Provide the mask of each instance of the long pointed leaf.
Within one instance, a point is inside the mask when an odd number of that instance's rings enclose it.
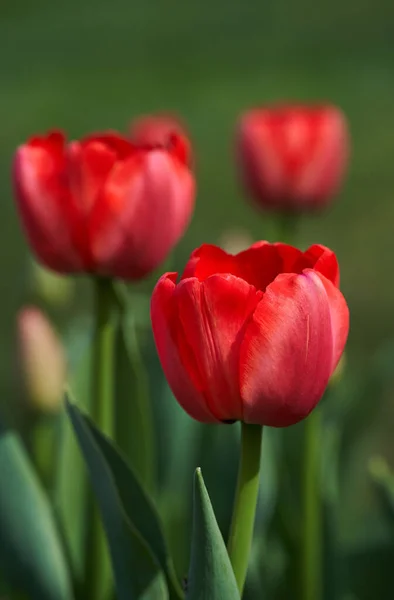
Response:
[[[172,561],[167,546],[162,529],[159,516],[154,505],[140,483],[136,475],[107,437],[101,433],[89,419],[85,417],[85,421],[110,469],[124,510],[129,520],[147,543],[166,574],[171,598],[182,598],[183,594],[177,581]]]
[[[239,600],[240,598],[235,578],[221,533],[217,524],[213,509],[202,477],[201,470],[197,469],[195,474],[194,487],[194,509],[193,532],[190,569],[189,573],[187,599],[192,600]]]
[[[110,550],[118,600],[167,600],[168,594],[164,575],[159,564],[142,537],[128,519],[121,501],[118,489],[113,476],[103,455],[83,417],[78,408],[67,402],[67,409],[89,472],[90,479],[100,510]]]
[[[13,431],[1,430],[0,435],[0,527],[0,564],[5,577],[32,600],[70,600],[73,596],[69,574],[51,509],[19,437]]]

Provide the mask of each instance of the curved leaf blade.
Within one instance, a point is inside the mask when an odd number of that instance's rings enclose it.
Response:
[[[87,466],[91,482],[100,510],[109,546],[114,574],[118,600],[168,600],[168,593],[164,575],[159,564],[142,537],[129,520],[124,510],[117,486],[108,465],[85,420],[77,407],[67,401],[67,410]]]
[[[176,577],[172,560],[166,543],[159,516],[152,501],[139,482],[137,477],[133,470],[126,462],[122,456],[106,436],[101,433],[89,419],[85,417],[85,422],[110,469],[124,510],[129,520],[138,531],[141,536],[147,543],[166,575],[171,598],[182,598],[183,595]]]
[[[194,485],[194,511],[191,559],[188,583],[187,600],[241,600],[225,544],[221,535],[202,475],[201,470],[197,469],[195,474]]]
[[[0,429],[0,478],[3,483],[0,487],[0,564],[8,580],[33,600],[71,600],[73,596],[69,573],[53,515],[47,499],[30,462],[27,454],[18,436],[14,432]]]

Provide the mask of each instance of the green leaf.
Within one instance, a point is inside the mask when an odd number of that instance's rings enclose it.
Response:
[[[0,478],[2,483],[0,487],[0,563],[4,574],[15,587],[28,595],[31,600],[70,600],[73,596],[69,574],[52,512],[47,499],[35,473],[25,450],[18,436],[12,431],[0,430]]]
[[[148,380],[139,347],[132,301],[129,298],[126,287],[118,285],[114,288],[119,301],[121,321],[116,333],[115,352],[116,375],[115,380],[116,429],[115,440],[128,459],[142,482],[148,490],[152,490],[155,484],[156,466],[155,439],[152,410],[150,400]]]
[[[110,550],[118,600],[167,600],[168,593],[164,575],[162,569],[143,538],[130,521],[123,505],[118,486],[105,458],[96,441],[96,436],[92,435],[91,429],[77,407],[67,402],[67,409],[89,472],[90,479],[100,510]]]
[[[202,477],[201,470],[197,469],[195,474],[194,487],[194,509],[193,530],[190,568],[189,572],[187,598],[189,600],[239,600],[240,598],[235,578],[221,533],[217,524],[213,509]]]
[[[147,543],[166,575],[171,598],[182,598],[183,595],[176,577],[172,560],[169,553],[162,529],[159,516],[151,500],[139,482],[136,475],[107,437],[101,433],[89,419],[85,417],[85,421],[110,470],[116,486],[121,503],[128,519],[138,531],[141,536]]]

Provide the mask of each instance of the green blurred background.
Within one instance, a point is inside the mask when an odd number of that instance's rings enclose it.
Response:
[[[12,156],[16,146],[32,134],[52,128],[64,128],[70,136],[79,136],[96,129],[115,128],[126,132],[132,118],[149,112],[168,111],[180,114],[189,127],[197,158],[198,198],[192,225],[176,252],[175,261],[181,265],[190,251],[202,242],[217,242],[225,229],[246,229],[254,239],[276,239],[274,220],[268,214],[259,217],[244,200],[236,178],[233,156],[234,127],[238,114],[247,107],[278,100],[329,101],[339,105],[348,117],[352,141],[351,169],[339,198],[325,215],[303,218],[299,226],[299,242],[303,247],[318,241],[336,250],[342,271],[342,287],[351,309],[351,331],[347,354],[348,369],[355,377],[366,370],[374,353],[394,339],[394,132],[394,4],[389,0],[335,0],[286,2],[282,0],[203,0],[191,3],[178,0],[134,2],[130,0],[70,0],[63,2],[16,0],[0,8],[1,134],[0,138],[1,240],[0,384],[2,401],[13,399],[16,378],[14,348],[16,311],[28,298],[28,250],[20,229],[11,192],[10,177]],[[353,473],[356,484],[348,500],[347,525],[352,532],[364,520],[364,503],[353,505],[355,494],[370,494],[365,462],[373,452],[381,452],[394,464],[394,377],[383,390],[384,401],[353,456]],[[81,280],[81,292],[70,310],[78,312],[88,300],[88,286]],[[141,287],[149,291],[158,273]],[[370,403],[379,400],[371,394]]]

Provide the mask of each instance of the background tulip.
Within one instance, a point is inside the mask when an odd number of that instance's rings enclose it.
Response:
[[[348,156],[348,135],[346,121],[341,111],[333,106],[313,106],[290,105],[255,109],[244,113],[238,123],[236,147],[242,180],[248,192],[255,201],[264,208],[281,210],[298,211],[321,208],[329,203],[338,190],[343,178]]]
[[[186,230],[193,209],[195,185],[193,176],[185,163],[185,145],[182,139],[174,134],[163,147],[136,146],[115,133],[99,134],[66,144],[63,133],[53,132],[45,136],[32,138],[17,150],[14,162],[14,186],[20,214],[29,242],[37,258],[46,266],[61,273],[86,272],[128,279],[138,279],[148,274],[161,263]]]
[[[174,115],[163,113],[142,116],[136,119],[131,123],[130,130],[130,138],[132,142],[138,145],[161,146],[165,145],[171,135],[175,134],[183,139],[185,156],[185,161],[188,165],[192,163],[192,150],[187,131],[185,125]]]
[[[236,255],[231,255],[214,246],[204,245],[192,254],[179,283],[176,273],[166,273],[158,282],[152,296],[151,313],[154,336],[162,366],[175,397],[191,416],[202,422],[211,422],[241,420],[250,423],[282,427],[293,424],[306,417],[319,401],[342,354],[348,334],[349,318],[347,304],[338,288],[339,270],[335,254],[325,246],[313,245],[305,253],[289,245],[260,242]]]

